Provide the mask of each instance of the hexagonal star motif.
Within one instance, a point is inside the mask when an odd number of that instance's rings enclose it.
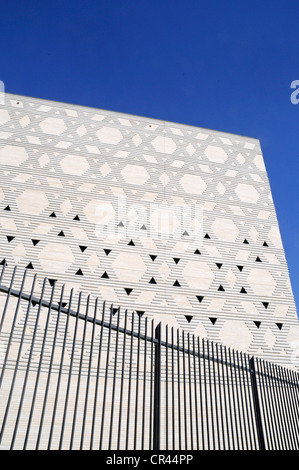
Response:
[[[65,244],[53,243],[49,243],[40,251],[39,256],[39,260],[43,269],[47,272],[52,272],[56,273],[58,272],[62,273],[66,271],[72,264],[75,260],[74,256],[69,246]]]
[[[211,145],[209,145],[205,150],[205,154],[208,158],[210,161],[218,163],[225,163],[228,158],[228,156],[224,150],[223,148]]]
[[[62,159],[60,163],[61,169],[62,167],[63,172],[67,174],[80,176],[84,174],[89,168],[89,165],[85,157],[77,155],[68,155]]]
[[[247,203],[251,203],[255,204],[258,200],[260,196],[260,195],[257,191],[252,185],[243,183],[238,183],[237,188],[236,186],[235,192],[241,201]]]
[[[0,126],[6,123],[10,120],[10,116],[7,110],[3,109],[1,109],[0,112]]]
[[[177,145],[175,143],[172,138],[160,136],[157,136],[157,137],[153,139],[151,143],[154,148],[157,152],[167,154],[171,154],[177,149]]]
[[[105,126],[104,126],[95,133],[100,141],[101,142],[107,144],[112,144],[117,145],[123,138],[123,136],[119,129],[111,127]]]
[[[239,229],[238,228],[231,219],[221,218],[216,218],[212,225],[212,229],[216,236],[219,240],[228,241],[235,241],[239,233]]]
[[[207,263],[202,261],[188,261],[183,270],[183,275],[187,283],[190,288],[198,289],[202,289],[204,290],[209,289],[214,278],[214,274]]]
[[[188,193],[201,195],[206,190],[207,186],[203,179],[198,175],[185,174],[181,179],[180,182],[185,191]]]
[[[86,205],[84,209],[84,213],[90,222],[102,225],[107,225],[111,221],[112,221],[115,216],[115,212],[113,207],[111,203],[107,201],[101,200],[97,200],[93,199]]]
[[[0,150],[0,164],[4,165],[19,166],[25,161],[28,159],[28,155],[25,149],[25,148],[17,146],[11,145],[6,145],[1,149]]]
[[[220,331],[219,335],[220,339],[226,346],[235,348],[241,351],[247,352],[253,339],[253,336],[248,327],[243,322],[235,320],[226,320]]]
[[[60,135],[67,130],[67,126],[64,120],[59,118],[47,117],[40,124],[40,126],[43,132],[47,134],[54,135]]]
[[[113,268],[118,278],[118,279],[122,280],[126,282],[139,282],[146,270],[146,266],[142,259],[142,257],[138,254],[124,253],[120,253],[117,257],[113,262]]]
[[[122,169],[121,173],[126,182],[130,184],[141,185],[143,185],[149,178],[150,177],[147,171],[144,167],[137,165],[128,164]]]
[[[26,214],[37,215],[41,214],[48,206],[49,202],[45,192],[39,190],[27,189],[16,198],[16,202],[20,212]]]
[[[276,285],[276,281],[272,276],[270,272],[264,269],[256,268],[252,268],[248,276],[247,280],[254,293],[254,294],[262,296],[271,296],[275,289]]]

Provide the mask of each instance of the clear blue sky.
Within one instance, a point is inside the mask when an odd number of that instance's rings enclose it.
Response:
[[[290,100],[292,80],[299,80],[299,2],[267,0],[234,1],[168,0],[53,0],[49,1],[9,0],[0,4],[0,80],[4,81],[7,92],[95,107],[194,125],[259,138],[261,142],[289,268],[292,286],[298,309],[299,301],[299,270],[298,266],[299,234],[298,208],[299,204],[298,178],[299,174],[299,105],[293,105]]]

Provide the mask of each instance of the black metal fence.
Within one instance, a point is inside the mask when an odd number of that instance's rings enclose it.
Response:
[[[247,355],[162,324],[155,325],[153,321],[139,313],[129,313],[113,306],[100,305],[99,300],[70,291],[67,295],[64,286],[58,290],[56,282],[47,279],[39,280],[27,270],[20,276],[15,268],[8,276],[3,267],[0,277],[0,441],[0,449],[89,449],[134,450],[275,449],[299,449],[298,409],[299,389],[297,372]]]

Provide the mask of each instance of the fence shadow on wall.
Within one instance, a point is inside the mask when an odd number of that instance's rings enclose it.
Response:
[[[60,288],[47,278],[41,280],[25,271],[14,270],[8,273],[3,265],[0,280],[0,449],[91,449],[126,450],[287,449],[299,449],[298,417],[298,373],[160,323],[156,325],[146,317],[104,304],[81,293],[75,296],[73,289],[66,295],[64,285]]]

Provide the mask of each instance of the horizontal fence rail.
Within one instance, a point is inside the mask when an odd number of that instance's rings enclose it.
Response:
[[[3,265],[0,277],[0,449],[28,449],[189,450],[217,450],[284,449],[299,450],[298,410],[299,390],[298,373],[162,324],[155,325],[153,320],[105,304],[81,293],[75,295],[73,289],[66,295],[64,285],[60,288],[46,278],[41,281],[26,270],[19,275],[16,267],[8,276]]]

